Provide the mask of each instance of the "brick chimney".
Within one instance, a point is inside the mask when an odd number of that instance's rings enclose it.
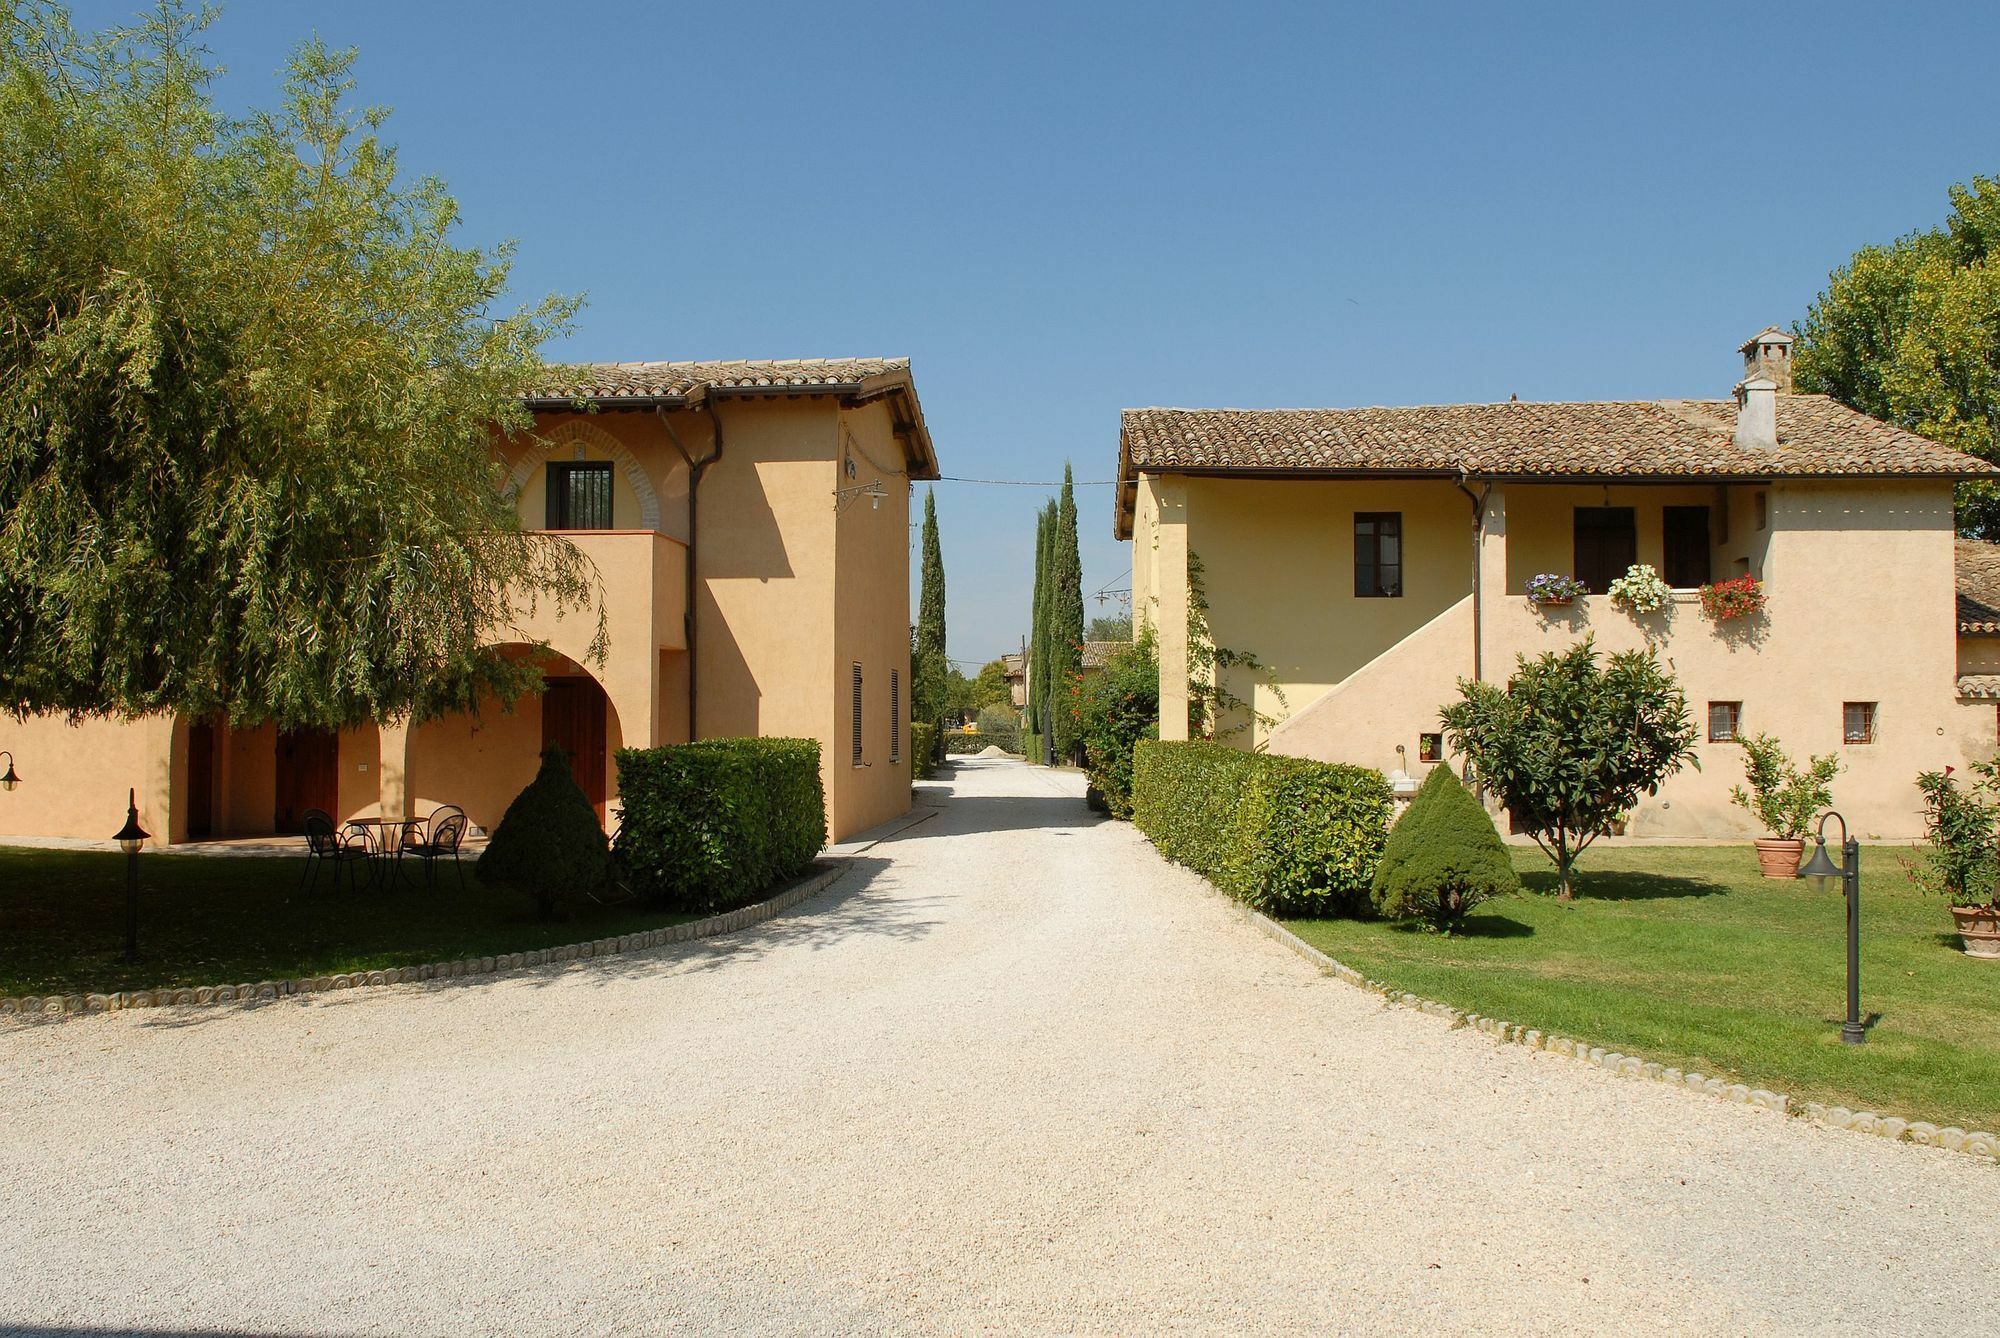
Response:
[[[1778,394],[1791,394],[1793,389],[1791,356],[1794,337],[1774,326],[1765,329],[1739,347],[1744,359],[1743,379],[1747,382],[1761,377],[1770,380]]]

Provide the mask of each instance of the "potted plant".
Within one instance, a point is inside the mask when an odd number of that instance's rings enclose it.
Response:
[[[2000,895],[1996,895],[1996,883],[2000,883],[2000,808],[1995,795],[1996,762],[1974,763],[1975,781],[1963,789],[1953,778],[1952,769],[1920,774],[1917,785],[1925,800],[1927,844],[1919,861],[1909,869],[1918,886],[1947,898],[1966,955],[1987,960],[2000,960]]]
[[[1777,739],[1764,733],[1740,738],[1745,754],[1745,786],[1732,786],[1731,800],[1755,815],[1767,833],[1755,842],[1762,874],[1768,878],[1793,878],[1798,872],[1805,838],[1816,815],[1831,805],[1831,781],[1841,766],[1836,755],[1810,757],[1803,770],[1790,760]]]
[[[1651,564],[1640,563],[1630,566],[1625,574],[1611,582],[1606,592],[1614,604],[1636,614],[1649,614],[1664,608],[1670,601],[1671,589]]]
[[[1587,585],[1574,577],[1553,573],[1540,573],[1526,581],[1525,594],[1530,603],[1542,608],[1567,606],[1576,599],[1590,593]]]
[[[1753,576],[1745,575],[1728,580],[1704,585],[1699,590],[1700,602],[1705,613],[1715,621],[1722,622],[1750,617],[1762,611],[1765,605],[1765,594],[1762,584]]]

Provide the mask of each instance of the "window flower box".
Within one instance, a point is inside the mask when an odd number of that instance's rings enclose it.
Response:
[[[1704,612],[1712,619],[1718,622],[1742,619],[1761,613],[1765,606],[1766,598],[1762,583],[1752,576],[1745,576],[1701,586],[1700,599]]]
[[[1651,614],[1663,608],[1671,601],[1672,590],[1652,565],[1641,563],[1630,566],[1624,575],[1611,582],[1606,592],[1614,604],[1634,614]]]
[[[1541,573],[1526,581],[1525,594],[1530,603],[1542,608],[1567,606],[1577,599],[1590,593],[1586,584],[1576,578],[1556,573]]]

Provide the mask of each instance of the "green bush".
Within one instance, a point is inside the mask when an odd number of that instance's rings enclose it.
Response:
[[[1510,857],[1488,814],[1447,766],[1435,767],[1408,809],[1391,830],[1373,879],[1372,892],[1375,908],[1392,919],[1420,919],[1429,929],[1450,934],[1476,906],[1489,898],[1519,891],[1520,885]]]
[[[513,799],[475,865],[475,875],[485,884],[514,890],[531,896],[541,919],[553,918],[559,898],[594,889],[605,883],[608,872],[607,842],[598,814],[573,777],[568,758],[561,749],[551,745],[543,751],[537,777]]]
[[[1148,625],[1133,644],[1109,655],[1101,671],[1078,682],[1074,702],[1091,790],[1100,797],[1105,810],[1118,818],[1132,818],[1134,748],[1143,739],[1157,739],[1159,719],[1159,670],[1154,632]]]
[[[1019,713],[1010,705],[996,703],[982,708],[979,713],[977,723],[978,732],[1009,753],[1019,753],[1022,733]]]
[[[809,866],[826,842],[826,823],[818,741],[786,738],[731,738],[646,749],[621,749],[615,754],[624,814],[618,853],[634,891],[674,910],[712,914],[745,904]]]
[[[929,777],[933,773],[938,741],[937,727],[934,723],[914,721],[910,725],[910,738],[908,756],[913,778]]]
[[[1805,767],[1800,767],[1785,754],[1780,741],[1767,733],[1744,736],[1738,740],[1745,751],[1745,773],[1748,786],[1731,787],[1731,800],[1753,814],[1764,827],[1764,835],[1774,840],[1803,839],[1819,813],[1832,805],[1831,783],[1841,766],[1836,754],[1809,757]]]
[[[1141,740],[1135,747],[1132,792],[1133,821],[1165,856],[1204,875],[1221,890],[1255,908],[1278,916],[1309,917],[1356,914],[1363,908],[1386,837],[1391,807],[1389,783],[1374,769],[1253,753],[1210,742]]]

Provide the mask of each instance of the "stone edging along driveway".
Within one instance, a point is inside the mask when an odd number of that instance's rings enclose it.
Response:
[[[258,1003],[312,993],[483,975],[622,954],[731,933],[769,919],[825,891],[852,867],[843,860],[821,860],[820,867],[767,900],[707,918],[653,930],[537,950],[402,967],[250,983],[192,987],[173,987],[112,993],[0,997],[0,1021],[22,1021],[150,1007]]]
[[[1448,1019],[1453,1027],[1471,1027],[1504,1043],[1518,1044],[1590,1063],[1614,1073],[1699,1092],[1784,1115],[1794,1115],[1825,1126],[1966,1153],[1986,1159],[2000,1160],[2000,1136],[1985,1131],[1970,1131],[1811,1102],[1796,1103],[1787,1095],[1665,1066],[1568,1038],[1546,1035],[1538,1030],[1465,1011],[1372,981],[1297,936],[1278,922],[1217,892],[1230,908],[1327,974],[1396,1004]]]

